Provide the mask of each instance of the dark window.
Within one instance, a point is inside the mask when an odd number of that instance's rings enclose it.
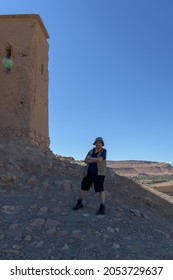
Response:
[[[11,57],[11,53],[12,47],[9,43],[6,45],[5,52],[6,52],[5,56],[6,58],[10,58]]]

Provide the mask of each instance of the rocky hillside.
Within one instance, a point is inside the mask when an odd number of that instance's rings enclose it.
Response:
[[[128,176],[148,175],[172,175],[173,173],[173,166],[170,165],[170,164],[162,162],[142,161],[132,160],[129,160],[125,161],[108,161],[108,166],[112,168],[115,172],[121,175]]]
[[[118,175],[108,168],[105,185],[106,191],[106,215],[97,217],[96,212],[99,206],[98,199],[92,188],[84,202],[84,208],[77,211],[71,210],[78,196],[84,167],[70,158],[57,157],[50,152],[46,153],[42,152],[40,148],[20,139],[9,140],[1,138],[0,145],[0,259],[124,259],[173,259],[173,207],[172,200],[163,199],[154,193],[141,187],[130,179]]]

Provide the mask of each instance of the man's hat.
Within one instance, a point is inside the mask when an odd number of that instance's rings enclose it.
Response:
[[[103,137],[98,137],[94,140],[96,141],[92,144],[95,145],[97,141],[101,141],[103,146],[104,146],[104,142],[102,138]]]

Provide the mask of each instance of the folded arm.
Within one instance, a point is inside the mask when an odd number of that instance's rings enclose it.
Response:
[[[92,163],[96,162],[97,163],[102,161],[103,159],[103,157],[99,157],[97,158],[89,156],[87,156],[84,161],[86,163]]]

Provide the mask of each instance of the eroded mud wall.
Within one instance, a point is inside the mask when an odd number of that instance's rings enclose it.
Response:
[[[0,136],[19,137],[26,137],[44,147],[49,147],[48,119],[48,45],[46,36],[43,28],[38,21],[39,17],[35,16],[27,16],[19,17],[17,15],[13,17],[11,16],[0,16],[0,82]],[[8,56],[14,63],[14,67],[10,70],[5,67],[2,60]]]

